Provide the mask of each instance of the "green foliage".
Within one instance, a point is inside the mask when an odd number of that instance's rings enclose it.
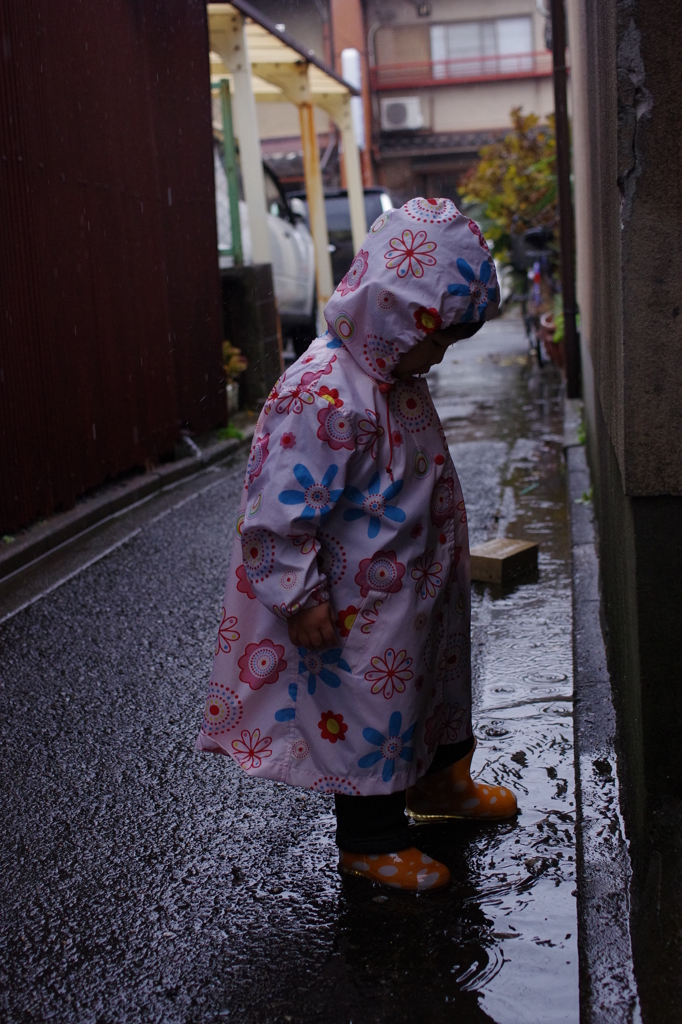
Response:
[[[242,354],[240,349],[232,345],[228,340],[224,340],[222,348],[223,367],[228,383],[232,383],[248,367],[248,361]]]
[[[228,423],[227,427],[221,428],[217,431],[218,440],[226,440],[233,439],[242,440],[244,436],[243,432],[236,427],[233,423]]]
[[[556,327],[552,341],[557,344],[563,342],[565,334],[565,326],[562,299],[561,293],[554,296],[553,313]]]
[[[512,129],[502,141],[481,148],[479,163],[460,182],[460,192],[468,213],[480,223],[485,235],[495,243],[495,256],[508,260],[512,233],[520,233],[528,228],[543,225],[553,229],[557,238],[559,225],[554,116],[550,116],[544,125],[536,114],[523,115],[519,106],[510,111]]]

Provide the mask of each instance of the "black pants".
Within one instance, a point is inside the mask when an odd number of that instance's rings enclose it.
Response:
[[[406,791],[402,790],[390,794],[361,797],[335,794],[335,805],[337,820],[336,843],[341,849],[356,853],[385,853],[398,851],[411,845],[408,829],[408,820],[405,814],[406,800]],[[427,776],[445,769],[468,754],[474,744],[473,737],[458,743],[439,747],[428,771]]]

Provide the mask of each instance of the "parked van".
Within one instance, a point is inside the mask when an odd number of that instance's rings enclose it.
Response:
[[[264,163],[265,186],[267,209],[267,221],[272,261],[273,284],[283,334],[295,337],[299,335],[313,339],[316,333],[315,260],[313,242],[304,217],[293,212],[278,180]],[[219,144],[215,143],[214,155],[219,258],[220,269],[234,266],[233,257],[219,253],[232,247],[232,238],[227,180],[220,155]],[[253,264],[253,256],[247,207],[245,202],[240,198],[239,207],[244,264]]]
[[[343,189],[325,191],[325,206],[330,248],[334,286],[336,287],[349,268],[354,255],[351,227],[350,210],[347,191]],[[394,207],[389,195],[381,187],[366,187],[364,191],[365,208],[367,227],[371,225],[381,213]],[[307,224],[308,212],[305,191],[293,191],[286,194],[290,201],[295,198],[302,203]]]

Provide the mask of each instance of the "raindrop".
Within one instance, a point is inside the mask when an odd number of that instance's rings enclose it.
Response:
[[[484,730],[484,731],[487,736],[493,738],[498,738],[509,734],[509,730],[496,723],[493,723]]]

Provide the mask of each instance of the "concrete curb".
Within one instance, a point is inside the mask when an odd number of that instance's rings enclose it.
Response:
[[[182,481],[231,456],[250,443],[251,437],[248,432],[243,439],[232,439],[218,442],[203,449],[200,454],[158,467],[151,472],[122,481],[105,485],[90,496],[79,501],[72,510],[52,516],[47,520],[29,528],[24,535],[0,551],[0,581],[54,549],[115,514],[160,491],[171,484]]]
[[[564,450],[566,459],[568,499],[571,527],[574,685],[574,722],[577,820],[578,940],[580,974],[580,1024],[636,1024],[641,1018],[632,960],[629,895],[631,874],[629,850],[620,809],[615,740],[616,722],[600,616],[599,565],[591,502],[583,497],[591,494],[590,473],[584,446],[577,435],[582,416],[582,402],[566,401]]]

